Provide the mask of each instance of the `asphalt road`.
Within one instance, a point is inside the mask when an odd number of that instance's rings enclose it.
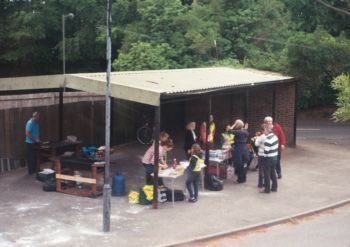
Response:
[[[350,123],[345,124],[341,123],[335,123],[331,121],[323,120],[298,120],[297,129],[297,142],[307,139],[317,140],[321,142],[333,144],[338,145],[350,145]]]
[[[293,247],[307,246],[328,247],[350,247],[350,205],[348,205],[343,207],[332,210],[330,210],[298,220],[294,220],[289,223],[244,233],[211,240],[200,244],[202,246],[238,247],[272,247],[276,246]]]

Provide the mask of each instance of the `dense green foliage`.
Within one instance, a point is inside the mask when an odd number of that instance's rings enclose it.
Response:
[[[335,104],[336,92],[331,86],[331,81],[342,73],[350,73],[350,15],[328,7],[318,1],[300,0],[171,0],[114,0],[113,5],[113,35],[112,39],[113,55],[113,69],[120,70],[166,69],[212,66],[242,66],[285,73],[300,78],[298,107],[306,108],[311,106]],[[96,71],[104,71],[106,67],[105,55],[106,17],[106,0],[0,0],[0,77],[26,75],[62,73],[62,14],[74,13],[74,19],[66,19],[66,73]],[[330,5],[346,11],[350,11],[350,2],[346,0],[322,0]]]
[[[337,98],[337,103],[338,109],[333,115],[336,121],[349,121],[350,119],[350,76],[345,74],[341,74],[332,81],[332,87],[336,90],[338,91]]]

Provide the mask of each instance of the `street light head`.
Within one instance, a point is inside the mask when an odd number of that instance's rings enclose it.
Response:
[[[67,16],[67,17],[72,19],[73,17],[74,19],[74,14],[73,13],[69,13]]]

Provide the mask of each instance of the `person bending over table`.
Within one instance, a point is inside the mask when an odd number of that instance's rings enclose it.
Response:
[[[199,185],[200,177],[201,166],[204,161],[203,162],[202,156],[203,152],[202,151],[199,144],[193,144],[191,150],[191,156],[189,160],[189,165],[187,169],[187,174],[188,174],[186,182],[186,186],[189,193],[190,197],[187,202],[196,202],[198,199],[198,189]]]
[[[145,169],[146,184],[149,185],[153,185],[153,178],[151,174],[154,172],[154,145],[150,146],[144,155],[142,159],[142,163]],[[164,158],[165,153],[173,149],[173,143],[172,139],[168,139],[168,140],[164,142],[159,145],[159,167],[164,169],[168,167]],[[163,182],[161,178],[158,178],[158,185],[163,185]]]

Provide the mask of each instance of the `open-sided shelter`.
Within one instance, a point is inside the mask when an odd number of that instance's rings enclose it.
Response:
[[[156,155],[158,155],[158,140],[160,128],[161,116],[164,121],[164,125],[170,128],[174,128],[187,120],[195,120],[208,119],[210,114],[214,114],[217,122],[232,122],[236,118],[240,118],[250,123],[250,129],[257,129],[265,115],[270,115],[279,121],[284,128],[289,145],[295,145],[296,123],[295,104],[297,83],[294,78],[275,73],[249,69],[219,68],[200,68],[196,69],[187,69],[116,72],[111,73],[111,97],[141,103],[154,107],[154,134]],[[62,139],[63,125],[63,98],[65,90],[75,90],[84,91],[104,96],[105,90],[106,73],[83,73],[75,74],[39,76],[7,78],[0,78],[0,95],[46,92],[60,92],[59,109],[58,114],[60,139]],[[175,120],[174,115],[178,116]]]

